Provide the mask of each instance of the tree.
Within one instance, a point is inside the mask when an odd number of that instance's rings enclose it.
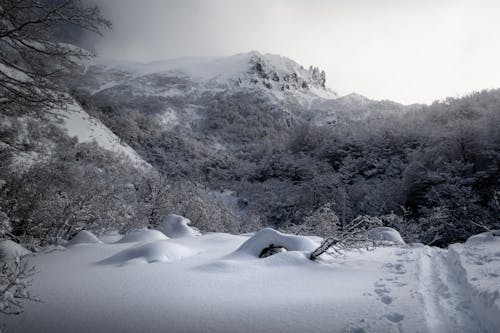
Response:
[[[66,73],[77,66],[79,61],[91,57],[91,53],[75,46],[58,41],[54,36],[56,31],[64,26],[69,26],[101,35],[103,29],[112,27],[110,22],[103,17],[98,7],[90,7],[83,4],[81,0],[0,0],[0,106],[4,112],[17,112],[29,110],[42,111],[60,104],[65,100],[64,88],[57,82]]]
[[[377,244],[369,235],[369,231],[373,228],[381,226],[382,224],[381,220],[375,217],[365,216],[360,215],[354,219],[349,223],[345,225],[334,224],[335,227],[330,237],[324,239],[319,247],[310,254],[310,260],[316,260],[324,253],[331,249],[333,250],[333,253],[340,254],[342,249],[343,250],[366,248]]]

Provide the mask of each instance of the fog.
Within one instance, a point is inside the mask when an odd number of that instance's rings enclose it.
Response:
[[[389,99],[405,103],[428,102],[448,96],[455,97],[476,90],[500,87],[500,48],[496,34],[500,29],[500,22],[497,18],[500,6],[496,1],[432,0],[409,1],[405,0],[355,0],[347,1],[325,0],[184,0],[100,0],[103,10],[115,27],[97,43],[98,54],[106,57],[145,62],[187,56],[212,56],[229,55],[254,50],[286,56],[306,66],[313,65],[325,70],[329,87],[341,94],[356,92],[375,99]]]

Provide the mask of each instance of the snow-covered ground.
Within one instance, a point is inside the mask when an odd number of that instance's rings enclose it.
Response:
[[[351,251],[337,257],[327,256],[318,262],[309,261],[307,254],[317,245],[318,238],[286,235],[267,229],[252,235],[208,234],[185,233],[177,238],[170,238],[154,230],[135,230],[121,242],[117,233],[109,233],[98,242],[88,234],[83,234],[65,248],[28,256],[38,271],[30,291],[43,302],[25,303],[25,313],[19,316],[0,317],[0,321],[7,322],[7,330],[13,332],[496,332],[500,326],[500,237],[482,234],[464,244],[456,244],[445,250],[421,245],[399,245],[379,247],[372,250]],[[269,243],[287,246],[289,250],[259,260],[258,252]],[[177,223],[189,229],[185,220],[172,218],[164,223]]]
[[[91,116],[74,101],[71,101],[67,103],[65,108],[61,109],[53,110],[53,113],[59,126],[65,130],[70,137],[77,137],[79,142],[95,142],[103,148],[118,154],[122,154],[130,159],[136,166],[144,168],[149,167],[148,163],[139,156],[136,151],[121,140],[99,120]]]

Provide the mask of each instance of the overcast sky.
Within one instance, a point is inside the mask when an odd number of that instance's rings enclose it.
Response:
[[[449,96],[455,97],[471,91],[489,88],[500,88],[500,1],[491,0],[142,0],[100,0],[105,13],[115,26],[99,43],[97,49],[100,55],[113,58],[140,61],[151,61],[186,56],[210,56],[229,55],[254,50],[287,56],[307,67],[313,65],[324,69],[327,75],[327,85],[340,94],[356,92],[375,99],[390,99],[404,103],[429,102]]]

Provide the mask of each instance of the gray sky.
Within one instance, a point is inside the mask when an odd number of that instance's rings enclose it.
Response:
[[[500,87],[500,1],[490,0],[250,0],[100,0],[105,13],[115,26],[96,47],[100,55],[113,58],[140,61],[151,61],[186,56],[208,56],[229,55],[254,50],[287,56],[307,67],[313,65],[325,69],[327,76],[327,85],[341,94],[356,92],[375,99],[390,99],[404,103],[429,102],[449,96],[455,97],[471,91]]]

